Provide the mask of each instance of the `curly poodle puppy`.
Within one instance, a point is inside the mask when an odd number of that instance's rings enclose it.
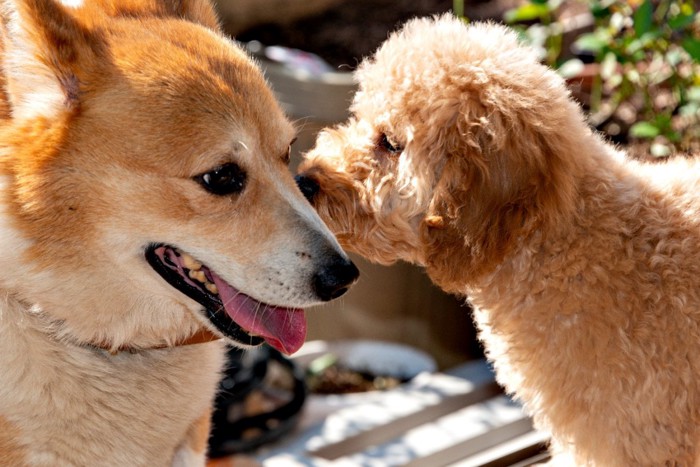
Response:
[[[446,291],[470,297],[484,345],[496,369],[498,380],[526,406],[540,428],[553,434],[552,450],[566,452],[576,465],[619,466],[695,465],[700,441],[700,162],[679,158],[649,165],[628,159],[590,130],[559,75],[539,63],[533,50],[519,44],[515,34],[498,24],[465,24],[451,17],[412,20],[361,65],[357,73],[359,84],[348,123],[323,131],[300,167],[299,185],[344,246],[380,264],[403,260],[424,266],[431,279]]]

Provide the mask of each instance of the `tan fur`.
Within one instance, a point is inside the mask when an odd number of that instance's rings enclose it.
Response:
[[[200,418],[193,422],[184,437],[184,444],[178,450],[176,457],[173,461],[173,465],[196,465],[201,461],[203,454],[207,452],[209,435],[211,424],[211,410],[207,410]],[[209,466],[209,462],[207,462],[206,466]]]
[[[4,0],[1,13],[0,194],[0,464],[42,466],[123,466],[204,465],[210,411],[224,357],[224,343],[207,338],[220,332],[203,313],[202,306],[166,282],[149,265],[143,254],[151,243],[173,244],[200,260],[236,289],[262,302],[283,307],[307,307],[322,301],[313,282],[324,265],[347,259],[330,232],[300,194],[286,166],[294,129],[284,116],[257,67],[233,42],[222,36],[211,4],[206,0],[87,0],[68,7],[53,0]],[[196,177],[232,161],[246,170],[245,190],[221,197],[205,190]]]
[[[570,452],[576,465],[617,466],[691,466],[697,460],[700,429],[700,163],[695,159],[673,159],[653,165],[628,160],[589,129],[578,106],[571,100],[561,77],[547,68],[504,27],[486,24],[465,25],[452,17],[416,20],[394,35],[357,72],[359,84],[349,123],[322,132],[299,172],[320,185],[313,203],[344,246],[380,263],[404,260],[423,265],[434,282],[449,292],[468,296],[475,307],[475,320],[500,382],[526,404],[541,429],[552,432],[554,448]]]
[[[186,437],[190,443],[190,448],[195,452],[206,452],[211,422],[211,412],[207,411],[196,421],[193,424],[190,428]]]
[[[26,452],[18,442],[17,439],[20,433],[18,429],[0,416],[0,457],[5,465],[10,465],[20,467],[26,465]]]

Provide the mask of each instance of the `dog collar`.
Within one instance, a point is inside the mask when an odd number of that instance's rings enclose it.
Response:
[[[89,345],[98,349],[106,351],[112,355],[116,355],[123,352],[136,353],[143,351],[168,349],[178,347],[213,342],[221,339],[221,338],[204,327],[190,336],[180,341],[177,341],[172,344],[165,344],[149,347],[142,348],[140,347],[133,347],[126,345],[113,349],[104,344],[91,343]]]

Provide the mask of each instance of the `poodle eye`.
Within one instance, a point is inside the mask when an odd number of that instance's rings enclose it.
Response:
[[[236,194],[242,192],[245,187],[247,179],[246,173],[238,164],[232,163],[228,163],[193,178],[208,191],[213,194],[221,196],[231,194]]]
[[[400,153],[403,149],[400,145],[398,145],[394,142],[384,133],[382,133],[377,144],[379,148],[388,152],[392,154],[396,154]]]

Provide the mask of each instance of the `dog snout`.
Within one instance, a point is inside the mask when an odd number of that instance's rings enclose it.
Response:
[[[317,181],[310,177],[300,174],[295,177],[295,180],[299,188],[308,201],[312,202],[314,197],[318,192],[320,187]]]
[[[313,284],[314,290],[318,297],[323,301],[329,301],[339,297],[344,294],[357,279],[359,276],[359,271],[352,261],[339,255],[334,255],[333,260],[321,268],[315,275],[313,279]]]

